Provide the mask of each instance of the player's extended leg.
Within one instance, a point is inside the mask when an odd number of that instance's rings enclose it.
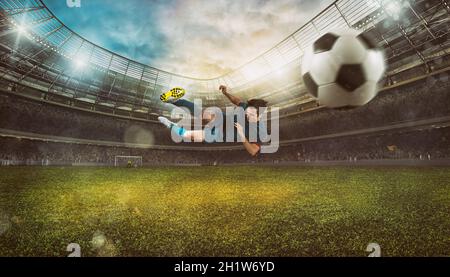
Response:
[[[175,88],[162,94],[161,93],[160,100],[164,102],[179,107],[183,107],[188,109],[192,116],[196,116],[194,111],[201,111],[201,109],[192,102],[188,100],[184,99],[180,99],[185,95],[185,90],[180,88]]]
[[[158,119],[159,121],[173,132],[179,136],[196,142],[201,142],[205,141],[206,135],[206,130],[208,130],[208,133],[216,133],[211,135],[214,136],[209,138],[212,140],[214,139],[213,137],[215,136],[219,136],[221,134],[217,131],[218,132],[211,131],[211,128],[215,128],[208,124],[206,125],[204,130],[187,130],[183,127],[169,120],[168,118],[160,116]],[[204,115],[207,120],[214,121],[216,117],[215,116],[214,114],[207,113]]]
[[[178,107],[184,107],[188,109],[192,116],[195,116],[195,111],[200,111],[200,108],[198,107],[192,102],[185,99],[179,99],[185,95],[184,89],[179,88],[175,88],[161,95],[160,99],[164,102],[169,103]],[[159,121],[173,132],[178,135],[189,140],[197,142],[201,142],[205,141],[205,130],[187,130],[166,118],[164,117],[158,117]],[[207,113],[202,116],[205,120],[213,121],[215,117],[213,114]]]
[[[199,109],[194,103],[185,99],[180,99],[172,102],[170,103],[178,107],[183,107],[187,108],[190,112],[193,117],[194,115],[194,111]]]
[[[192,130],[186,130],[186,129],[171,121],[165,117],[159,116],[161,117],[158,117],[159,122],[160,122],[180,137],[188,139],[192,141],[200,142],[204,141],[205,137],[204,131],[202,130],[196,130],[190,131]]]

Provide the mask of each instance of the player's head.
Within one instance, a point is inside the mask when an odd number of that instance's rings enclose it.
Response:
[[[268,103],[267,101],[260,99],[252,99],[248,101],[248,105],[245,111],[246,116],[248,121],[251,122],[256,122],[260,119],[261,115],[260,112],[260,108],[266,108]]]

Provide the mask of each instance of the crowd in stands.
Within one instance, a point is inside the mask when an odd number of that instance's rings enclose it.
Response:
[[[449,128],[404,131],[403,133],[391,132],[375,135],[363,135],[320,140],[309,140],[289,146],[285,144],[276,154],[262,154],[255,158],[250,156],[243,150],[203,151],[141,149],[122,146],[102,146],[102,142],[133,143],[145,143],[145,141],[133,141],[135,136],[127,137],[130,130],[143,130],[144,137],[151,137],[149,144],[160,145],[173,145],[168,130],[159,124],[154,122],[123,118],[51,104],[16,96],[8,93],[0,93],[0,129],[19,131],[42,135],[40,140],[34,140],[0,137],[0,159],[3,164],[82,164],[86,163],[112,165],[116,156],[143,156],[143,164],[208,164],[269,162],[273,163],[289,161],[348,160],[387,159],[441,159],[450,158],[449,142],[450,136]],[[381,92],[372,102],[365,106],[354,109],[343,110],[321,109],[280,118],[280,141],[284,141],[370,128],[391,125],[395,123],[450,116],[450,84],[448,75],[444,75]],[[87,143],[47,142],[42,136],[56,136],[77,139],[88,139],[99,143]]]
[[[379,160],[394,159],[425,160],[450,159],[450,127],[444,128],[432,128],[425,130],[413,130],[391,133],[341,137],[322,140],[315,140],[289,145],[282,145],[277,153],[271,154],[261,154],[256,157],[251,157],[242,149],[207,151],[147,149],[68,143],[12,138],[0,138],[0,160],[3,165],[17,165],[21,164],[34,165],[114,165],[115,156],[141,156],[143,165],[185,164],[197,164],[208,165],[242,163],[271,163],[294,162],[339,161]]]
[[[360,129],[383,126],[394,123],[446,116],[450,115],[450,92],[450,81],[448,74],[443,77],[428,79],[382,92],[370,103],[362,107],[345,110],[321,109],[280,118],[280,140],[286,140],[338,133]],[[5,94],[0,94],[0,128],[47,135],[84,139],[120,142],[126,142],[126,135],[130,128],[146,130],[151,133],[155,144],[162,145],[173,144],[166,129],[156,122],[135,120],[106,115],[59,106]]]
[[[8,95],[0,94],[0,128],[20,131],[55,136],[120,142],[124,139],[126,131],[132,126],[140,126],[151,131],[156,136],[166,130],[159,124],[104,115],[87,111],[82,111],[50,104]]]
[[[355,109],[342,110],[324,109],[320,109],[309,112],[299,114],[280,121],[280,136],[283,140],[331,134],[354,130],[383,126],[407,121],[411,121],[448,116],[450,115],[450,76],[448,75],[425,80],[419,82],[381,92],[376,98],[366,105]]]

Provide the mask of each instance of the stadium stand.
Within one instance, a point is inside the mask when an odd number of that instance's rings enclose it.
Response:
[[[311,163],[321,161],[347,161],[354,162],[366,160],[402,160],[444,160],[450,158],[450,124],[443,126],[438,126],[428,129],[414,129],[377,134],[341,137],[310,141],[282,146],[276,154],[262,154],[255,158],[249,157],[245,152],[238,150],[204,151],[133,148],[122,146],[104,146],[85,143],[47,141],[35,139],[22,139],[15,137],[1,137],[0,158],[2,165],[106,165],[110,166],[114,165],[114,157],[118,155],[142,156],[144,165],[189,164],[215,165],[220,164],[253,163],[273,163],[294,162]]]
[[[447,36],[450,29],[450,8],[446,1],[436,0],[411,2],[400,19],[395,19],[383,1],[375,1],[370,5],[361,0],[344,0],[336,1],[293,34],[262,55],[224,76],[207,80],[176,75],[129,60],[89,42],[64,26],[40,0],[29,1],[5,0],[0,3],[0,120],[1,160],[3,165],[29,164],[42,165],[112,165],[116,155],[142,156],[144,164],[174,164],[278,163],[293,161],[309,162],[320,161],[346,161],[404,159],[418,160],[435,159],[449,159],[450,85],[450,41]],[[233,88],[233,93],[245,98],[260,97],[268,100],[272,105],[280,107],[280,129],[281,149],[275,154],[251,158],[237,145],[176,144],[171,141],[166,130],[156,122],[157,114],[169,114],[169,109],[159,101],[159,94],[173,86],[183,86],[190,92],[186,97],[202,99],[204,106],[226,107],[226,101],[216,90],[219,84],[226,84]],[[383,80],[379,96],[366,106],[349,110],[331,110],[320,106],[306,93],[299,71],[303,49],[321,34],[329,30],[331,26],[356,28],[372,36],[385,51],[388,70]],[[27,16],[27,35],[16,46],[18,23],[23,16]],[[88,66],[82,71],[73,71],[73,59],[78,56],[89,57],[86,61]]]

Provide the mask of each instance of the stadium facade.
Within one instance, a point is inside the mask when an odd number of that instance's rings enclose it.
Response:
[[[203,105],[225,107],[228,101],[216,91],[220,84],[228,85],[236,95],[246,98],[259,97],[280,108],[280,125],[282,150],[272,157],[258,157],[257,161],[287,161],[386,159],[445,159],[449,158],[450,86],[449,70],[450,62],[450,4],[447,0],[409,1],[359,0],[340,0],[333,3],[310,21],[271,49],[231,72],[213,79],[198,79],[171,73],[124,58],[86,40],[66,26],[39,0],[5,0],[0,2],[0,117],[0,134],[3,146],[3,161],[28,161],[41,163],[54,153],[53,162],[73,163],[79,161],[110,164],[115,155],[138,155],[144,157],[144,163],[151,163],[158,154],[165,163],[163,151],[202,152],[191,163],[236,162],[248,162],[249,158],[242,155],[241,146],[231,145],[175,144],[168,140],[166,130],[157,124],[156,117],[161,114],[168,115],[170,110],[158,99],[161,93],[175,86],[185,87],[189,98],[202,99]],[[325,33],[337,28],[354,28],[374,38],[378,46],[384,50],[388,69],[382,81],[380,95],[368,105],[354,110],[338,111],[325,109],[307,94],[300,75],[300,66],[304,51],[316,39]],[[60,158],[68,151],[75,153],[73,157]],[[88,153],[103,153],[93,157]],[[179,163],[176,159],[167,162]]]

